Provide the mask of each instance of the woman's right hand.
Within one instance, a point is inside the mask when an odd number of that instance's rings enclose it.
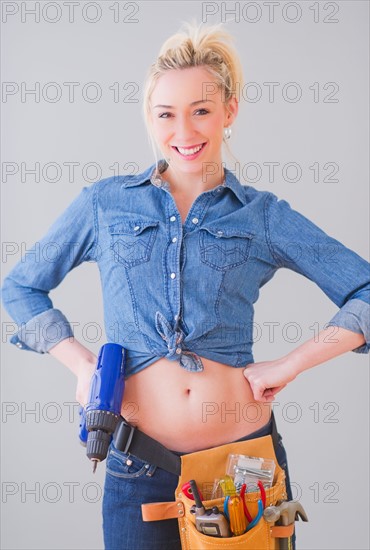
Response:
[[[96,367],[97,359],[96,355],[74,338],[67,338],[62,340],[49,350],[49,354],[53,356],[69,369],[77,377],[76,400],[83,406],[87,405],[90,383],[91,379]]]

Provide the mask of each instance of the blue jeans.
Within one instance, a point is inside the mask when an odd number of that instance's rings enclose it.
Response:
[[[181,545],[177,518],[159,521],[143,522],[141,514],[141,503],[174,501],[176,488],[178,483],[178,476],[141,460],[133,455],[117,450],[112,441],[108,454],[106,464],[106,475],[103,500],[103,525],[105,550],[181,550]],[[282,437],[278,433],[278,444],[275,450],[277,460],[280,466],[285,470],[288,500],[292,499],[286,452],[282,442]],[[271,433],[271,419],[268,424],[255,432],[237,441],[260,437]],[[293,541],[293,550],[295,549],[295,535]],[[178,451],[178,455],[186,454]]]

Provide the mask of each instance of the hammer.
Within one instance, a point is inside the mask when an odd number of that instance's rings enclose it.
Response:
[[[280,505],[267,507],[264,511],[264,519],[269,523],[277,523],[277,525],[282,525],[286,526],[301,518],[301,520],[307,522],[308,520],[307,516],[300,502],[292,500],[293,501],[283,501]],[[290,538],[281,539],[280,550],[289,550],[290,546]]]

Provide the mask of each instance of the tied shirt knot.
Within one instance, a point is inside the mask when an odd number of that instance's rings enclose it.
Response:
[[[168,351],[165,356],[170,360],[177,360],[182,368],[190,372],[200,372],[204,370],[204,367],[201,360],[198,355],[188,350],[183,349],[183,342],[185,334],[180,327],[171,326],[171,325],[161,312],[157,311],[155,315],[155,323],[156,329],[164,341],[166,342]]]

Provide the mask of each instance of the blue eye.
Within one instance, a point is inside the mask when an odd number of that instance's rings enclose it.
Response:
[[[208,110],[204,109],[200,109],[196,111],[198,112],[202,111],[205,113],[203,114],[207,114],[210,112]]]
[[[162,113],[157,117],[160,118],[170,118],[166,116],[162,116],[164,115],[171,115],[172,117],[171,113],[165,112],[166,113]]]

